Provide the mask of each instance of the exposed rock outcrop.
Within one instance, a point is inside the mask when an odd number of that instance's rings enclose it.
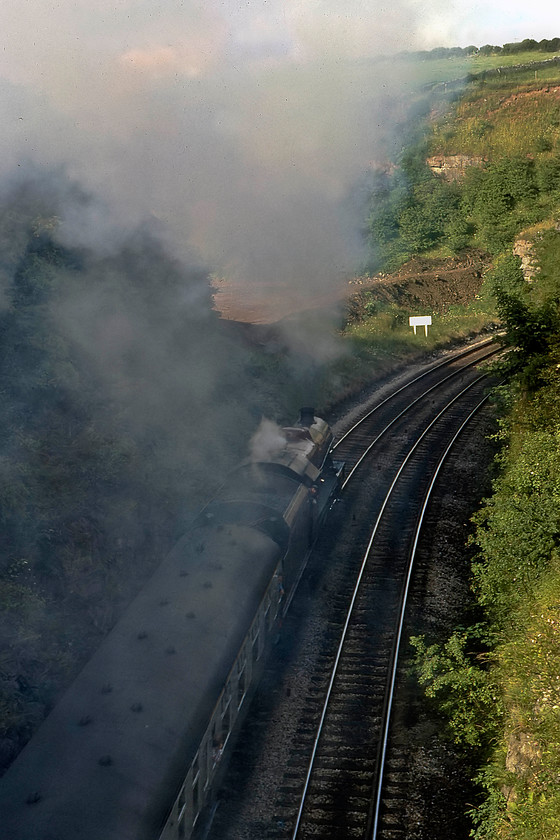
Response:
[[[427,163],[434,173],[448,181],[457,181],[463,179],[468,168],[473,166],[480,167],[484,165],[487,159],[482,156],[475,156],[463,154],[455,155],[437,155],[427,159]]]
[[[542,757],[542,750],[540,746],[530,734],[526,732],[520,731],[511,733],[509,737],[505,765],[507,770],[515,774],[521,778],[526,778],[532,773]]]
[[[540,270],[534,250],[534,243],[530,239],[520,238],[514,243],[513,249],[513,253],[521,259],[521,268],[525,279],[530,282],[536,278]]]

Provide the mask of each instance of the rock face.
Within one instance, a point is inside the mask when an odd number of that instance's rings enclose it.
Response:
[[[542,750],[531,735],[522,731],[511,733],[508,742],[506,761],[506,770],[513,773],[522,778],[525,778],[530,775],[542,757]]]
[[[434,156],[427,159],[427,163],[434,173],[448,181],[455,181],[462,180],[468,167],[476,166],[479,167],[483,166],[487,159],[482,156],[473,156],[461,154],[447,156],[441,155]]]
[[[507,752],[505,764],[506,770],[521,779],[528,780],[536,775],[542,755],[542,749],[532,736],[523,731],[510,733],[507,746]],[[504,784],[500,790],[510,806],[517,801],[515,786]]]
[[[534,243],[528,239],[520,238],[514,244],[513,249],[513,253],[521,259],[521,267],[525,280],[531,282],[538,276],[539,268],[534,251]]]

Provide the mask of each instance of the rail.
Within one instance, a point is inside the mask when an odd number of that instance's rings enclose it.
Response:
[[[362,581],[379,527],[390,499],[404,470],[420,444],[444,414],[478,383],[485,379],[486,374],[477,377],[451,399],[445,405],[425,428],[403,458],[386,494],[369,537],[366,550],[362,558],[334,661],[309,761],[297,814],[291,837],[296,840],[299,835],[307,797],[317,755],[319,745],[332,695],[334,685],[347,636],[348,630]],[[408,592],[414,554],[412,554],[409,563],[399,611],[399,621],[396,632],[391,665],[388,698],[385,702],[386,713],[384,713],[383,736],[381,740],[380,762],[376,776],[382,778],[382,770],[386,753],[389,721],[396,674],[396,667],[402,631],[406,599]],[[475,410],[472,411],[455,434],[438,465],[431,481],[414,538],[414,552],[418,541],[418,536],[429,497],[442,464],[461,431],[488,397],[484,397]],[[378,816],[382,782],[378,782],[376,792],[376,805],[373,812],[374,838],[377,831]]]
[[[342,485],[342,491],[347,487],[355,473],[381,438],[399,420],[424,398],[450,380],[461,375],[470,367],[477,365],[500,352],[500,349],[493,349],[482,358],[475,359],[457,370],[453,371],[424,391],[395,416],[377,435],[370,443],[349,471]],[[437,368],[432,368],[397,390],[390,395],[362,418],[338,441],[333,450],[347,439],[351,433],[357,429],[384,405],[404,390],[417,382]],[[461,357],[457,356],[453,361]]]
[[[432,493],[442,467],[459,437],[475,415],[479,412],[489,398],[487,394],[467,416],[452,438],[441,457],[434,472],[424,499],[413,542],[403,596],[396,635],[390,675],[389,687],[383,725],[382,741],[375,788],[373,816],[368,821],[368,828],[366,832],[366,840],[376,840],[378,831],[385,762],[387,752],[391,715],[396,683],[398,660],[404,625],[405,612],[412,573],[422,526]]]

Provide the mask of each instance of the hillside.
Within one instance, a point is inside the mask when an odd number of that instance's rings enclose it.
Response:
[[[557,710],[555,613],[559,589],[558,452],[560,249],[560,67],[543,56],[538,66],[516,68],[521,54],[439,57],[422,65],[427,85],[474,76],[423,97],[434,104],[428,122],[417,122],[399,158],[373,172],[367,228],[369,251],[367,265],[335,293],[345,308],[326,324],[323,311],[283,312],[274,325],[226,323],[213,308],[208,278],[197,270],[188,272],[167,255],[161,242],[138,231],[118,252],[102,256],[57,242],[57,203],[27,187],[1,198],[0,232],[3,303],[0,313],[3,478],[0,496],[4,541],[0,556],[0,660],[0,767],[7,766],[142,583],[169,549],[190,516],[239,457],[262,414],[285,422],[308,400],[328,409],[397,366],[503,322],[512,352],[500,406],[504,414],[501,482],[477,521],[480,553],[475,570],[477,626],[450,639],[428,639],[418,665],[420,674],[449,674],[451,679],[426,681],[435,696],[444,684],[446,707],[492,723],[477,733],[474,751],[472,730],[460,733],[458,748],[483,769],[485,791],[475,815],[479,839],[557,837],[560,791],[556,745]],[[434,315],[428,336],[412,334],[407,318],[418,310]],[[492,698],[491,715],[468,681]],[[459,645],[463,657],[452,661],[448,652]],[[514,521],[516,554],[507,540]],[[265,320],[256,298],[254,320]],[[513,248],[525,259],[525,276]]]
[[[558,608],[560,589],[560,443],[560,140],[560,67],[553,61],[536,68],[513,68],[473,78],[447,112],[435,111],[416,147],[407,149],[393,173],[380,173],[372,201],[370,220],[370,283],[357,320],[382,305],[388,286],[398,289],[398,278],[420,263],[426,277],[442,268],[475,252],[482,263],[482,282],[476,296],[489,316],[493,300],[511,352],[501,366],[504,383],[495,397],[502,416],[499,438],[500,450],[492,493],[473,518],[472,602],[466,606],[466,621],[450,635],[441,634],[413,640],[418,678],[447,726],[447,737],[462,765],[472,767],[472,779],[479,784],[479,800],[469,805],[476,840],[538,840],[560,836],[560,722]]]

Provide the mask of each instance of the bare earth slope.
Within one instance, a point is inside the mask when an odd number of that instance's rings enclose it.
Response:
[[[214,306],[223,319],[232,323],[232,329],[243,332],[245,339],[258,345],[266,344],[277,335],[277,325],[284,321],[289,321],[306,312],[335,310],[352,298],[371,291],[381,301],[394,302],[404,307],[423,308],[431,312],[442,312],[454,305],[464,305],[473,300],[480,290],[484,274],[490,265],[488,255],[472,249],[462,256],[442,259],[412,258],[395,273],[341,280],[339,287],[322,295],[310,295],[303,287],[296,293],[281,287],[263,287],[257,293],[248,287],[230,283],[224,279],[214,282]]]

